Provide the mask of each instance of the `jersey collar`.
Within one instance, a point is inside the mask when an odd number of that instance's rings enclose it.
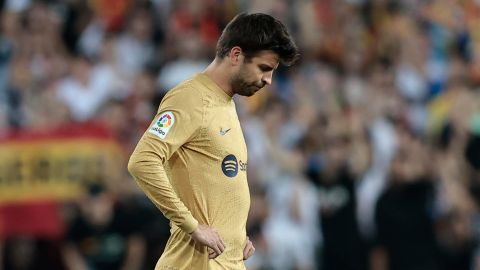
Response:
[[[206,74],[202,73],[197,73],[195,77],[203,84],[209,89],[213,92],[223,101],[228,102],[232,100],[232,97],[231,97],[219,86],[209,77]]]

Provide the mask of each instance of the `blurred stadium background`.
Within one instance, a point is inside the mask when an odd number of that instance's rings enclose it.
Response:
[[[249,149],[249,181],[252,204],[247,230],[256,247],[256,255],[246,263],[250,270],[370,269],[375,270],[445,269],[458,270],[480,269],[480,218],[480,1],[474,0],[195,0],[2,0],[1,4],[0,61],[0,269],[153,269],[169,234],[168,223],[138,189],[126,171],[127,158],[153,116],[163,96],[172,86],[205,68],[214,55],[215,43],[225,24],[239,12],[264,12],[275,16],[287,24],[302,51],[301,61],[291,69],[278,69],[272,86],[250,99],[236,97],[237,105]]]

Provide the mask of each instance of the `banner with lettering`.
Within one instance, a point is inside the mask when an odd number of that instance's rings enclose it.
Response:
[[[98,124],[91,123],[64,126],[43,132],[24,130],[9,132],[0,138],[0,235],[28,233],[33,234],[43,234],[60,233],[61,224],[55,224],[55,220],[59,218],[56,203],[77,198],[84,187],[91,183],[101,182],[105,183],[117,181],[125,171],[125,155],[107,130]]]

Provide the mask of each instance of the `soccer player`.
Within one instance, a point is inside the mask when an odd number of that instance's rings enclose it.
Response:
[[[250,198],[247,180],[247,149],[232,97],[236,94],[244,96],[251,96],[271,82],[273,73],[280,63],[290,65],[298,58],[298,50],[286,28],[280,21],[266,14],[239,14],[227,25],[217,43],[216,56],[212,63],[201,73],[171,89],[161,102],[157,115],[139,142],[129,161],[128,168],[140,187],[170,221],[171,235],[165,249],[156,266],[156,270],[205,270],[226,269],[230,270],[245,269],[244,261],[254,254],[255,248],[246,235],[246,223],[250,205]]]

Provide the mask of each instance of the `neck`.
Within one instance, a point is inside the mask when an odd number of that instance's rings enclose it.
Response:
[[[225,93],[231,97],[233,97],[234,93],[232,88],[230,84],[230,76],[229,72],[230,68],[228,67],[226,62],[221,60],[222,59],[215,58],[209,66],[205,69],[204,73],[219,86]]]

